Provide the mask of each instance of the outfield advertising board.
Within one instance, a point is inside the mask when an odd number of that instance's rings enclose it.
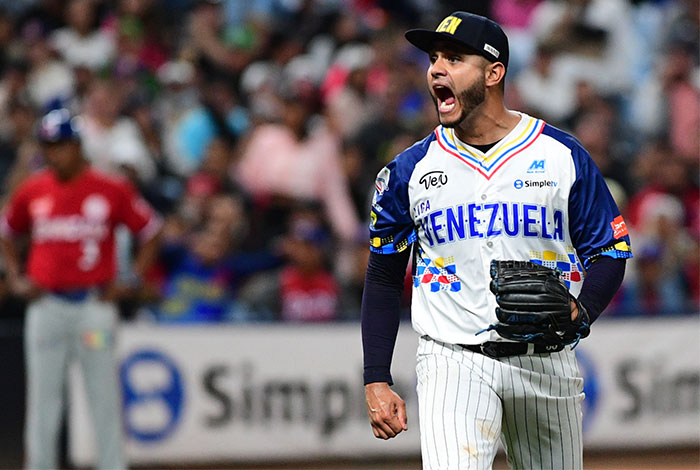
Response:
[[[121,328],[118,340],[119,372],[123,389],[126,445],[130,463],[160,463],[222,461],[273,461],[277,460],[419,455],[420,450],[414,366],[417,337],[408,324],[401,326],[393,366],[395,389],[408,401],[409,431],[388,442],[375,439],[367,421],[361,373],[361,342],[358,324],[321,325],[194,326],[166,327],[127,325]],[[690,317],[664,321],[602,321],[595,323],[592,335],[576,347],[581,373],[585,376],[584,437],[587,448],[631,448],[697,444],[700,438],[700,317]],[[74,370],[71,383],[70,448],[73,461],[81,466],[91,463],[94,456],[94,436],[78,371]]]

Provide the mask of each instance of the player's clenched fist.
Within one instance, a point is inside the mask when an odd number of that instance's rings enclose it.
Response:
[[[406,405],[399,395],[392,391],[387,382],[378,382],[365,385],[366,402],[371,425],[375,437],[383,439],[389,439],[394,437],[407,428]]]

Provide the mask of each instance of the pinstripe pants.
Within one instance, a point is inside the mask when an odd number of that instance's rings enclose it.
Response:
[[[509,467],[515,469],[562,469],[573,470],[582,468],[582,419],[583,383],[573,351],[568,348],[558,353],[517,356],[495,359],[449,344],[421,337],[417,354],[417,385],[423,469],[492,469],[500,438],[505,448]]]

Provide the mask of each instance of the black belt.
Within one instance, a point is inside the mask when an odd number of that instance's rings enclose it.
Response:
[[[470,345],[460,344],[460,346],[471,351],[485,355],[492,358],[496,358],[520,355],[535,354],[546,354],[560,351],[564,349],[565,345],[549,345],[526,343],[502,342],[486,342],[486,343]]]

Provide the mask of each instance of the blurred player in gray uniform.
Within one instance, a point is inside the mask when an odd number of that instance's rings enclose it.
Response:
[[[94,425],[98,450],[98,468],[115,470],[126,467],[122,441],[121,395],[117,379],[113,344],[118,315],[114,301],[127,294],[132,286],[114,281],[116,271],[114,230],[119,225],[125,225],[138,236],[141,243],[133,264],[134,282],[138,282],[157,251],[161,221],[127,182],[92,170],[82,154],[76,122],[66,109],[52,110],[40,122],[38,130],[48,168],[30,177],[13,193],[0,221],[2,247],[9,283],[14,293],[30,300],[26,318],[25,352],[27,371],[27,409],[25,434],[26,466],[31,469],[57,468],[57,438],[64,407],[64,388],[70,363],[76,360],[81,367]],[[24,235],[29,236],[29,250],[26,269],[22,269],[17,239]]]
[[[417,359],[417,384],[423,465],[425,469],[491,469],[500,437],[511,468],[578,469],[582,467],[582,419],[583,383],[571,345],[588,334],[589,326],[609,303],[623,279],[626,258],[631,256],[626,226],[594,162],[576,139],[536,118],[504,107],[504,84],[509,55],[508,40],[499,25],[483,17],[457,11],[442,21],[436,30],[411,30],[406,33],[407,40],[430,56],[427,80],[440,123],[434,132],[401,153],[377,175],[370,227],[371,248],[362,306],[362,324],[366,402],[374,436],[388,440],[408,428],[404,401],[391,389],[390,365],[399,322],[400,297],[408,259],[413,252],[412,326],[420,335]],[[504,315],[502,300],[490,292],[493,260],[506,260],[517,266],[537,266],[536,271],[558,273],[554,281],[563,291],[563,319],[575,326],[572,337],[553,344],[541,343],[542,333],[527,325],[503,325],[520,314]]]

